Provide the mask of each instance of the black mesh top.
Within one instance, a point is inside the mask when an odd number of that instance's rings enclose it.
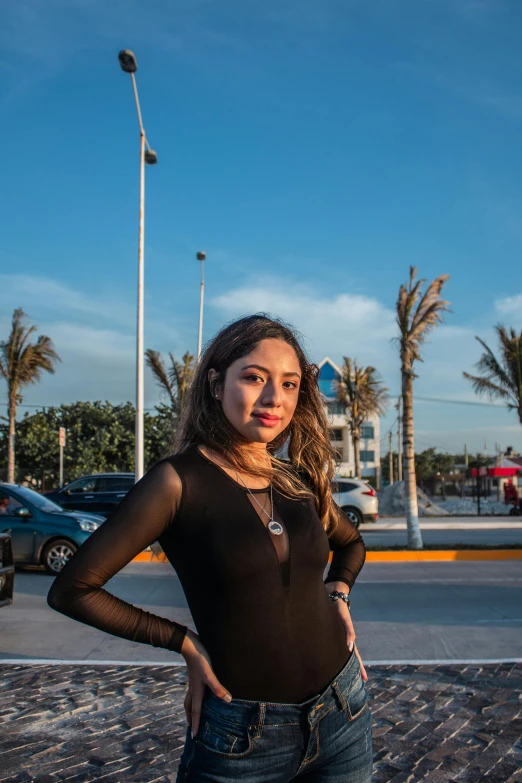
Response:
[[[265,489],[249,491],[194,447],[159,462],[132,488],[112,515],[84,543],[57,576],[48,595],[48,605],[70,617],[120,637],[180,652],[187,627],[143,610],[108,593],[102,586],[152,542],[159,540],[182,585],[199,637],[209,654],[216,676],[235,698],[299,704],[321,691],[350,658],[343,624],[322,580],[330,549],[334,554],[325,582],[342,581],[351,587],[365,561],[365,545],[359,533],[340,509],[337,529],[328,537],[315,510],[314,500],[290,499],[273,490],[274,518],[283,525],[283,535],[274,535],[267,528],[268,517],[260,507],[270,510],[270,495]]]

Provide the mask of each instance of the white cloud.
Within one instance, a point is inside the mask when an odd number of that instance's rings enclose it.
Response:
[[[0,312],[0,339],[9,333],[13,308],[22,306],[29,316],[29,321],[38,325],[38,334],[46,334],[51,338],[62,361],[57,363],[55,375],[43,374],[41,382],[24,390],[24,402],[33,405],[55,405],[76,400],[108,399],[116,403],[135,399],[136,335],[136,314],[134,298],[131,304],[116,298],[109,292],[101,291],[92,294],[85,290],[78,290],[51,278],[27,275],[0,275],[0,290],[2,294]],[[163,313],[152,303],[145,303],[145,334],[146,346],[165,351],[172,350],[179,355],[191,344],[186,328],[174,329],[172,315]],[[145,398],[147,407],[152,407],[159,397],[150,372],[146,368],[145,381]],[[5,384],[0,383],[0,399],[5,396]]]
[[[339,293],[330,297],[318,294],[311,287],[288,280],[266,281],[263,286],[247,285],[233,289],[212,299],[210,304],[227,318],[258,312],[266,312],[275,317],[279,317],[295,326],[305,336],[305,344],[314,360],[320,360],[326,354],[338,359],[345,355],[356,356],[367,363],[375,363],[379,357],[382,365],[385,356],[397,351],[389,342],[395,335],[394,312],[379,302],[376,298],[361,294]]]
[[[328,355],[336,362],[346,355],[377,368],[394,394],[400,392],[399,377],[400,364],[398,347],[393,338],[397,338],[396,313],[373,296],[340,292],[330,297],[316,293],[308,286],[287,281],[269,281],[262,286],[247,285],[233,289],[212,299],[210,304],[228,319],[254,312],[265,312],[283,319],[296,327],[305,336],[305,343],[313,360],[317,361]],[[468,327],[443,324],[434,331],[422,348],[423,361],[416,365],[418,393],[476,401],[469,385],[462,377],[463,370],[471,370],[482,351],[475,339],[475,332]],[[490,338],[492,333],[487,329],[482,336]]]
[[[86,291],[78,291],[56,280],[40,276],[17,274],[2,274],[0,278],[0,287],[4,301],[8,301],[13,307],[19,306],[22,301],[24,309],[28,311],[35,307],[42,312],[59,312],[68,311],[93,317],[101,317],[105,319],[131,325],[134,318],[134,311],[132,307],[123,302],[116,301],[114,297],[108,298],[98,292],[90,294]]]
[[[499,299],[495,301],[495,308],[497,312],[503,315],[511,315],[516,316],[520,321],[522,318],[522,293],[517,295],[511,296]]]

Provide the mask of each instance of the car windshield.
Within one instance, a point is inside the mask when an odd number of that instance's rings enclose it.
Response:
[[[46,512],[62,512],[63,510],[60,506],[33,490],[26,487],[17,487],[15,491],[17,499],[23,502],[25,501],[31,504],[39,510]]]

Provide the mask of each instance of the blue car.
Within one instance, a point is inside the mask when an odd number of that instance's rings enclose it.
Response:
[[[55,503],[31,489],[22,486],[0,482],[0,533],[11,530],[14,565],[43,565],[48,573],[56,575],[79,547],[85,542],[91,533],[105,521],[105,517],[87,512],[79,512],[65,511]]]
[[[45,497],[56,503],[62,508],[68,511],[86,511],[101,515],[105,517],[113,511],[133,486],[135,482],[135,477],[133,473],[106,473],[84,476],[77,479],[60,489],[44,493]]]

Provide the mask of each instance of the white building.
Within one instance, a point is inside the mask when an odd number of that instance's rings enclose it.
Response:
[[[324,398],[330,424],[331,443],[339,455],[339,463],[337,467],[337,475],[344,477],[355,477],[355,463],[350,433],[345,410],[336,400],[335,381],[341,379],[341,370],[330,358],[326,357],[318,365],[320,369],[319,382],[320,390]],[[366,477],[373,477],[378,484],[380,477],[380,417],[376,414],[363,424],[361,429],[360,452],[361,476]]]

